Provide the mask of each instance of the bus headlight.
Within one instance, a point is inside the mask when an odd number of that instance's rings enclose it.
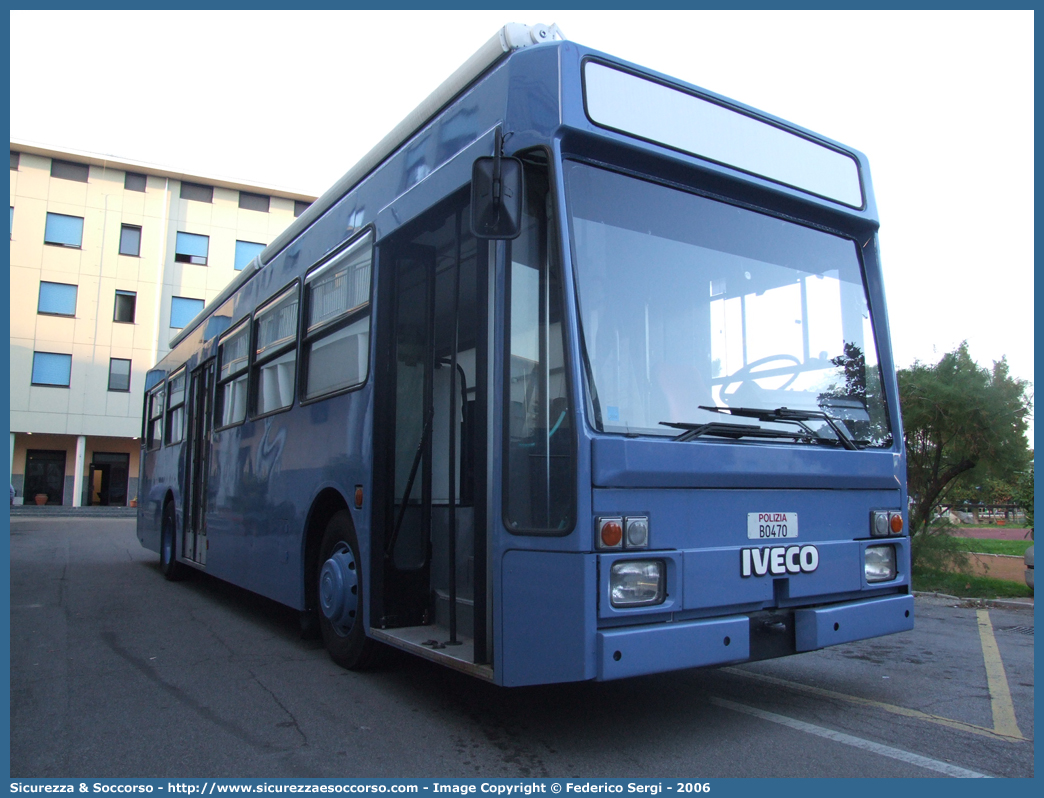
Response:
[[[649,606],[663,603],[666,597],[665,584],[665,563],[661,560],[622,560],[612,564],[609,578],[610,602],[613,607],[626,607]]]
[[[871,583],[889,581],[896,577],[896,560],[895,547],[890,545],[866,547],[864,555],[864,566],[866,582]]]

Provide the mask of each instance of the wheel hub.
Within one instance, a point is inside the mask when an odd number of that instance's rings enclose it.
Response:
[[[354,624],[358,606],[358,577],[356,563],[350,551],[345,548],[334,552],[324,564],[320,572],[319,583],[320,610],[336,631],[343,636],[349,634]]]

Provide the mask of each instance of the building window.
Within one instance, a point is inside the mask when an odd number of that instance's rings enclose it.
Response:
[[[193,200],[201,202],[212,203],[213,199],[213,187],[186,182],[181,182],[180,195],[181,199]]]
[[[125,392],[130,392],[131,363],[131,359],[110,358],[108,386],[108,391]]]
[[[305,399],[311,399],[365,382],[368,368],[370,317],[369,309],[373,240],[368,234],[333,260],[319,267],[306,277],[306,325],[304,350],[305,366],[303,377]]]
[[[295,218],[301,216],[310,205],[311,203],[306,202],[302,201],[295,201],[294,206],[294,214]]]
[[[113,321],[123,323],[134,323],[136,310],[136,292],[122,291],[118,289],[115,293],[115,301]]]
[[[215,412],[216,426],[224,427],[241,422],[245,419],[247,400],[247,372],[249,349],[249,324],[241,324],[238,328],[223,338],[219,346],[219,367],[217,397]]]
[[[138,192],[145,192],[147,180],[146,175],[137,173],[127,172],[125,175],[125,189]]]
[[[88,181],[89,169],[88,165],[74,162],[52,159],[51,166],[51,177],[87,183]]]
[[[170,327],[180,329],[186,327],[191,320],[204,308],[204,301],[200,299],[187,298],[175,296],[172,299],[171,308]]]
[[[38,314],[74,317],[76,312],[77,285],[65,284],[41,281],[40,286],[38,304]]]
[[[178,232],[176,238],[175,261],[177,262],[207,265],[209,242],[209,236]]]
[[[20,152],[10,151],[10,170],[18,170],[20,163]]]
[[[70,383],[71,367],[71,355],[65,354],[42,352],[33,352],[32,385],[59,387],[68,387]]]
[[[258,311],[255,318],[255,333],[256,347],[254,367],[252,371],[254,388],[254,410],[256,415],[262,415],[292,406],[295,386],[297,322],[298,318],[298,289],[295,285],[270,302],[265,309]]]
[[[270,208],[270,197],[266,195],[255,194],[241,191],[239,195],[239,208],[258,211],[268,213]]]
[[[168,382],[167,401],[167,407],[166,444],[173,444],[181,442],[184,436],[184,414],[186,373],[183,368],[179,373],[171,377]]]
[[[80,248],[82,242],[83,218],[47,212],[45,230],[45,244],[73,248]]]
[[[235,270],[241,270],[252,260],[264,250],[266,244],[236,240],[235,260],[234,265]]]
[[[140,256],[140,249],[141,227],[128,225],[121,225],[121,232],[120,245],[119,254],[136,257]]]

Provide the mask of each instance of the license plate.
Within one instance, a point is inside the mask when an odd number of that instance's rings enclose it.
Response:
[[[797,513],[787,512],[768,512],[764,513],[748,513],[747,528],[747,538],[753,540],[789,540],[798,538],[798,518]]]

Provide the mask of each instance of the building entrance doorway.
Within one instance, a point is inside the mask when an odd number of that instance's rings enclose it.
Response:
[[[65,475],[66,452],[51,450],[27,450],[24,489],[25,504],[34,504],[36,495],[46,495],[46,504],[57,505],[63,504]]]
[[[89,469],[87,504],[91,506],[97,505],[106,506],[126,506],[129,474],[129,453],[116,453],[94,452]]]

